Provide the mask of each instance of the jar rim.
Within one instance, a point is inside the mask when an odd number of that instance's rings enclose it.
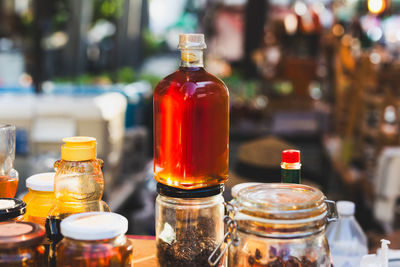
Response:
[[[190,199],[201,198],[209,197],[218,195],[224,191],[224,186],[225,185],[221,184],[214,186],[204,188],[188,190],[177,188],[162,184],[163,183],[157,183],[157,190],[158,194],[169,197]]]
[[[26,203],[23,201],[19,199],[15,198],[0,198],[0,201],[4,201],[13,202],[12,206],[5,207],[0,209],[0,222],[9,220],[10,219],[16,218],[26,213]]]
[[[29,222],[1,222],[0,225],[1,230],[0,231],[4,234],[0,234],[0,249],[11,249],[17,247],[24,246],[28,246],[39,245],[45,237],[45,231],[43,227],[37,224]]]
[[[317,218],[327,213],[327,207],[324,194],[319,190],[310,186],[298,184],[265,183],[243,188],[237,194],[237,196],[232,203],[240,213],[246,214],[252,217],[257,218],[276,221],[285,221],[287,222],[308,219]]]

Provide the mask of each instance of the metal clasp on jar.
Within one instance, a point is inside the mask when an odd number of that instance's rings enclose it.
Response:
[[[326,220],[328,223],[337,221],[338,218],[338,214],[335,201],[325,199],[325,204],[326,202],[328,212],[326,218]]]
[[[227,231],[223,239],[214,250],[208,259],[208,264],[209,262],[210,266],[215,266],[220,261],[223,256],[228,250],[231,245],[238,246],[240,243],[240,241],[237,234],[237,222],[230,217],[229,215],[230,215],[235,212],[235,209],[232,204],[228,203],[225,203],[226,209],[226,214],[224,218],[224,223],[227,227]],[[218,252],[221,248],[224,243],[227,243],[226,247],[218,254]]]

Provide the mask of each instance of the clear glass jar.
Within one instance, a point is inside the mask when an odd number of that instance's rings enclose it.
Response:
[[[14,168],[15,152],[16,130],[16,126],[12,125],[0,123],[0,198],[14,198],[17,191],[18,184],[19,178],[18,172]]]
[[[89,212],[70,216],[61,222],[61,232],[64,237],[62,241],[57,245],[56,258],[57,266],[72,266],[76,267],[103,266],[124,267],[132,266],[133,259],[132,254],[133,249],[132,245],[125,236],[128,228],[128,222],[126,218],[116,213],[96,212]]]
[[[26,204],[24,201],[14,198],[0,198],[0,222],[13,221],[21,221],[24,219],[24,215],[26,211]]]
[[[26,186],[28,189],[28,193],[23,197],[23,201],[27,204],[27,211],[24,216],[24,221],[27,221],[39,224],[45,226],[46,219],[52,207],[56,204],[56,200],[54,192],[54,172],[50,172],[48,173],[41,173],[34,175],[30,177],[26,180]]]
[[[15,267],[40,267],[44,266],[44,249],[41,243],[45,235],[44,229],[40,226],[36,224],[28,222],[4,222],[0,224],[0,266]]]
[[[222,196],[223,185],[196,190],[182,190],[166,186],[158,183],[158,196],[156,200],[156,239],[158,262],[159,266],[166,267],[204,267],[209,266],[208,259],[212,252],[224,238],[224,226],[223,222],[224,214],[224,200]],[[223,258],[216,266],[225,266],[225,262]]]
[[[337,219],[337,215],[334,203],[327,200],[321,191],[305,185],[289,184],[260,184],[255,186],[245,187],[238,192],[236,198],[228,205],[229,215],[231,220],[230,235],[232,242],[229,247],[228,266],[252,267],[275,266],[310,266],[331,267],[331,256],[325,235],[326,221]]]

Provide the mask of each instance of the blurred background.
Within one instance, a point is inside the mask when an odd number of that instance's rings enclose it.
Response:
[[[98,156],[105,160],[106,199],[112,210],[129,217],[131,234],[153,235],[155,184],[152,173],[152,92],[159,80],[176,69],[179,62],[177,47],[179,33],[187,32],[203,32],[208,46],[205,59],[206,69],[221,78],[229,88],[231,100],[230,135],[230,179],[226,187],[226,199],[230,199],[230,188],[235,184],[246,181],[280,182],[280,156],[283,149],[296,148],[302,151],[302,174],[304,183],[320,187],[331,200],[353,200],[357,206],[356,216],[369,238],[371,246],[377,245],[379,239],[400,237],[400,162],[400,1],[396,0],[187,0],[166,1],[162,0],[2,0],[0,4],[0,121],[17,125],[16,168],[20,172],[19,195],[25,194],[25,179],[33,174],[52,170],[54,161],[60,158],[61,139],[67,136],[84,135],[97,137]]]

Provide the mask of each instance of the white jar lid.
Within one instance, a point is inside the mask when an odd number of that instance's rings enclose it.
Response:
[[[33,190],[38,191],[53,192],[54,190],[54,180],[55,172],[49,172],[47,173],[40,173],[29,177],[26,181],[26,187]]]
[[[95,240],[110,239],[126,233],[128,229],[128,220],[123,216],[116,213],[106,212],[86,212],[72,215],[68,217],[61,222],[61,234],[66,237],[78,240],[88,240],[86,241]]]

